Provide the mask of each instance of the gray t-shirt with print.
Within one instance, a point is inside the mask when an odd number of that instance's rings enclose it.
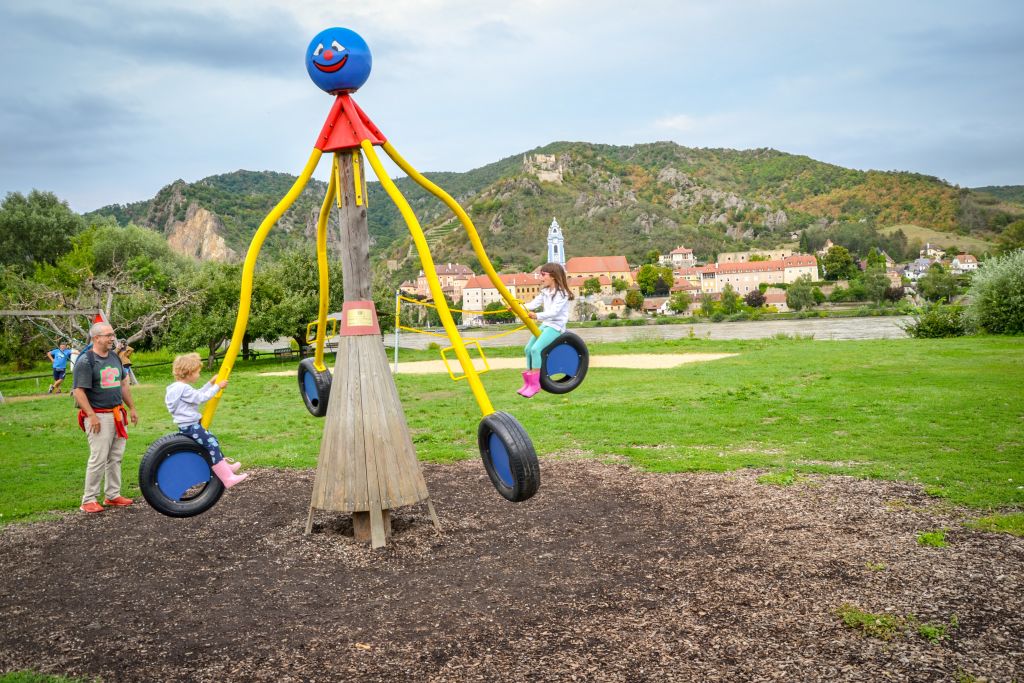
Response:
[[[123,403],[121,383],[124,376],[123,367],[116,353],[109,351],[106,357],[101,357],[91,350],[81,354],[75,366],[73,389],[83,389],[91,406],[95,408],[113,408]]]

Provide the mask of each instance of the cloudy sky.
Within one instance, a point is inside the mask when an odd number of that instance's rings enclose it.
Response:
[[[625,145],[662,140],[698,147],[769,147],[852,168],[920,171],[962,186],[1024,184],[1024,1],[862,0],[520,0],[514,3],[473,0],[373,0],[369,2],[246,0],[114,0],[27,2],[0,1],[0,194],[37,188],[53,191],[79,211],[150,198],[166,183],[244,169],[299,173],[332,102],[307,79],[304,63],[305,47],[319,30],[337,24],[360,32],[373,50],[373,73],[355,98],[405,157],[421,170],[464,171],[560,139]]]

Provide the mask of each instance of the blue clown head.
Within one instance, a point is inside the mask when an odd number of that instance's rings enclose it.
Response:
[[[369,49],[363,38],[353,31],[343,28],[335,27],[324,30],[314,37],[306,52],[306,66],[310,77],[319,88],[331,94],[354,92],[366,82],[371,71],[372,57]]]

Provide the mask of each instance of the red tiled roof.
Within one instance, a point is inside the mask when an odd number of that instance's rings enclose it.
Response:
[[[674,254],[693,254],[692,249],[686,248],[684,246],[680,246],[669,253]]]
[[[444,263],[436,265],[436,271],[438,275],[455,275],[459,274],[472,276],[473,274],[471,269],[467,266],[457,263]]]
[[[565,269],[567,273],[584,273],[604,271],[609,272],[627,272],[630,270],[627,262],[625,256],[581,256],[570,258],[565,265]]]

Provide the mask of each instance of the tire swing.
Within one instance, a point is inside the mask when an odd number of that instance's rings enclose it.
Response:
[[[533,445],[526,431],[512,415],[499,411],[483,417],[478,429],[478,444],[484,466],[492,483],[501,496],[512,502],[524,502],[536,493],[540,484],[540,467]]]
[[[217,503],[224,491],[223,484],[212,473],[208,454],[192,439],[180,434],[168,434],[153,442],[142,457],[139,469],[139,486],[144,497],[153,509],[167,516],[178,518],[190,517],[204,513]]]
[[[557,338],[541,352],[540,385],[545,391],[555,394],[564,394],[572,391],[582,383],[587,373],[589,365],[589,354],[586,344],[579,336],[571,332],[565,332]]]
[[[326,415],[332,380],[330,370],[326,368],[322,371],[316,370],[314,358],[306,358],[300,362],[298,372],[298,383],[300,393],[307,409],[315,417],[322,417]]]

